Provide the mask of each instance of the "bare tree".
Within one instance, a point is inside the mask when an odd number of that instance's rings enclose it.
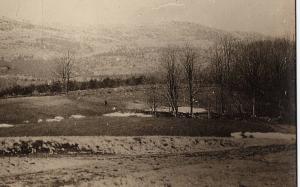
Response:
[[[178,49],[175,47],[169,47],[165,49],[164,50],[161,57],[162,64],[165,71],[165,78],[167,89],[167,95],[166,95],[169,105],[171,108],[174,116],[177,116],[178,112],[178,98],[179,80],[180,76],[178,64],[177,60],[178,58]]]
[[[233,37],[229,36],[225,36],[221,38],[220,38],[218,42],[219,43],[216,43],[213,49],[212,58],[211,58],[213,66],[213,74],[215,83],[219,85],[220,95],[219,104],[220,102],[220,113],[224,113],[226,109],[225,108],[225,91],[228,91],[229,95],[232,95],[233,88],[232,88],[234,83],[232,80],[235,75],[232,68],[235,61],[235,57],[236,43],[237,43]]]
[[[182,64],[184,68],[184,72],[187,83],[189,96],[190,111],[190,115],[193,116],[193,109],[194,95],[195,93],[194,88],[195,70],[196,52],[194,48],[192,48],[188,43],[183,50],[182,59]]]
[[[146,91],[147,101],[150,106],[152,114],[153,113],[156,117],[157,111],[158,106],[159,108],[160,100],[160,91],[159,93],[160,88],[159,84],[155,83],[157,82],[151,81],[149,86]]]
[[[75,60],[73,55],[71,55],[69,51],[68,51],[66,55],[59,59],[58,62],[55,73],[58,77],[62,83],[63,87],[63,89],[67,94],[69,91],[70,87],[70,83],[71,79],[75,77],[74,70],[74,64]]]
[[[219,101],[220,105],[220,113],[224,113],[224,97],[225,79],[225,71],[224,62],[222,58],[222,54],[219,45],[216,44],[214,47],[212,57],[211,56],[212,64],[212,70],[211,74],[213,77],[214,81],[219,87],[220,93],[220,97]]]

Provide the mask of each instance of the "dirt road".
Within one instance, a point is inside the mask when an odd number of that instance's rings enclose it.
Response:
[[[295,162],[296,146],[293,144],[254,146],[242,147],[223,150],[186,153],[132,155],[117,155],[109,156],[83,155],[77,156],[63,155],[59,155],[48,157],[42,155],[26,157],[4,157],[0,158],[0,184],[11,186],[109,186],[296,186],[296,166]]]

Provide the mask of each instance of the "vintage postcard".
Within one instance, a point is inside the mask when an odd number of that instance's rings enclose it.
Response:
[[[254,187],[270,186],[281,187],[297,187],[296,97],[296,2],[292,0],[10,0],[0,0],[0,186],[96,186],[153,186]]]

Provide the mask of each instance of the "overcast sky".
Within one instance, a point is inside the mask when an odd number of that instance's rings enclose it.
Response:
[[[239,31],[251,31],[258,32],[270,35],[286,34],[294,31],[295,11],[294,0],[0,0],[0,15],[21,20],[23,19],[31,22],[40,24],[45,23],[57,23],[73,25],[90,24],[88,25],[105,24],[137,24],[154,23],[164,21],[185,21],[194,22],[220,29]]]

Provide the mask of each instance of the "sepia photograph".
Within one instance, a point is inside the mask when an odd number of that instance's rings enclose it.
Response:
[[[61,187],[100,187],[105,186],[144,187],[297,187],[297,138],[296,7],[296,0],[9,0],[0,0],[0,187]]]

